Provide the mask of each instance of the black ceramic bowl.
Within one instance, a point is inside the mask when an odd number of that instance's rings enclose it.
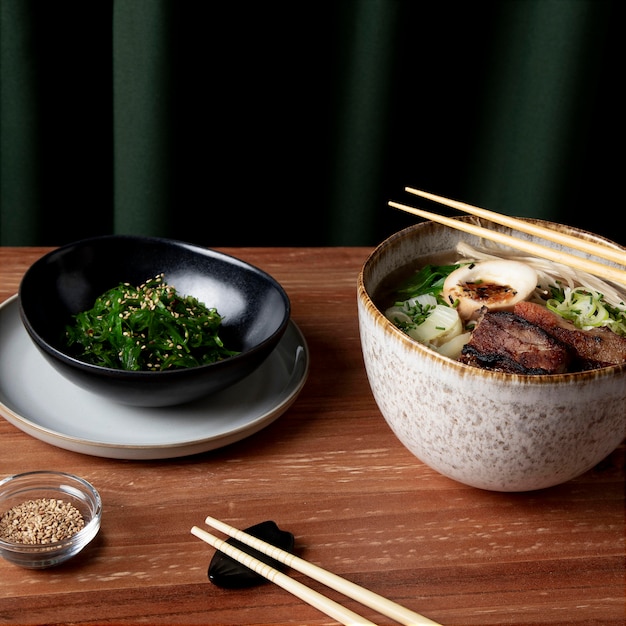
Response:
[[[221,390],[244,378],[261,365],[277,345],[287,327],[290,317],[290,301],[281,285],[267,273],[234,257],[209,249],[174,240],[136,236],[113,235],[82,240],[56,249],[35,262],[26,272],[19,287],[20,316],[28,334],[44,356],[62,375],[81,387],[123,404],[154,407],[180,404]],[[65,343],[65,326],[72,323],[72,315],[91,309],[96,298],[122,282],[139,285],[161,273],[165,273],[165,281],[183,295],[192,295],[208,307],[214,307],[223,318],[219,334],[225,346],[240,353],[209,365],[163,371],[127,371],[88,364],[71,355]]]

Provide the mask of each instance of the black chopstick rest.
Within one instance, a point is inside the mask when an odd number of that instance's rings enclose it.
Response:
[[[217,550],[210,563],[208,570],[209,581],[219,587],[235,589],[243,588],[268,583],[266,579],[228,556]],[[293,553],[294,547],[294,537],[292,533],[280,529],[274,521],[265,521],[244,529],[248,534],[263,540],[288,552]],[[236,547],[259,560],[282,572],[288,569],[285,565],[233,538],[229,538],[226,542]]]

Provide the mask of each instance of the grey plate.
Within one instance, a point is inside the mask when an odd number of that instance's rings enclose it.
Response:
[[[257,432],[277,419],[292,405],[305,384],[309,369],[309,353],[305,338],[292,320],[278,346],[258,369],[242,381],[223,391],[184,405],[158,408],[142,408],[118,404],[79,388],[56,372],[37,350],[25,331],[19,316],[17,297],[13,296],[0,305],[0,414],[8,421],[31,436],[61,448],[96,456],[133,460],[173,458],[213,450],[243,439]]]

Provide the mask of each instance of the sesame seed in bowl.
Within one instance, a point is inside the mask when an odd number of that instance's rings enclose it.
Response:
[[[100,529],[102,510],[101,498],[96,489],[84,479],[64,472],[48,471],[33,471],[7,477],[0,481],[0,555],[10,563],[29,569],[41,569],[61,564],[76,555],[92,541]]]

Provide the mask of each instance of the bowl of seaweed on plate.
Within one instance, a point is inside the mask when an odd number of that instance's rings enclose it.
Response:
[[[109,235],[85,239],[56,248],[31,265],[26,272],[19,286],[20,317],[28,334],[45,359],[60,373],[78,386],[122,404],[150,407],[177,405],[217,392],[243,379],[261,365],[278,344],[287,327],[290,317],[290,301],[283,287],[268,273],[242,260],[216,250],[172,239],[129,235]]]

